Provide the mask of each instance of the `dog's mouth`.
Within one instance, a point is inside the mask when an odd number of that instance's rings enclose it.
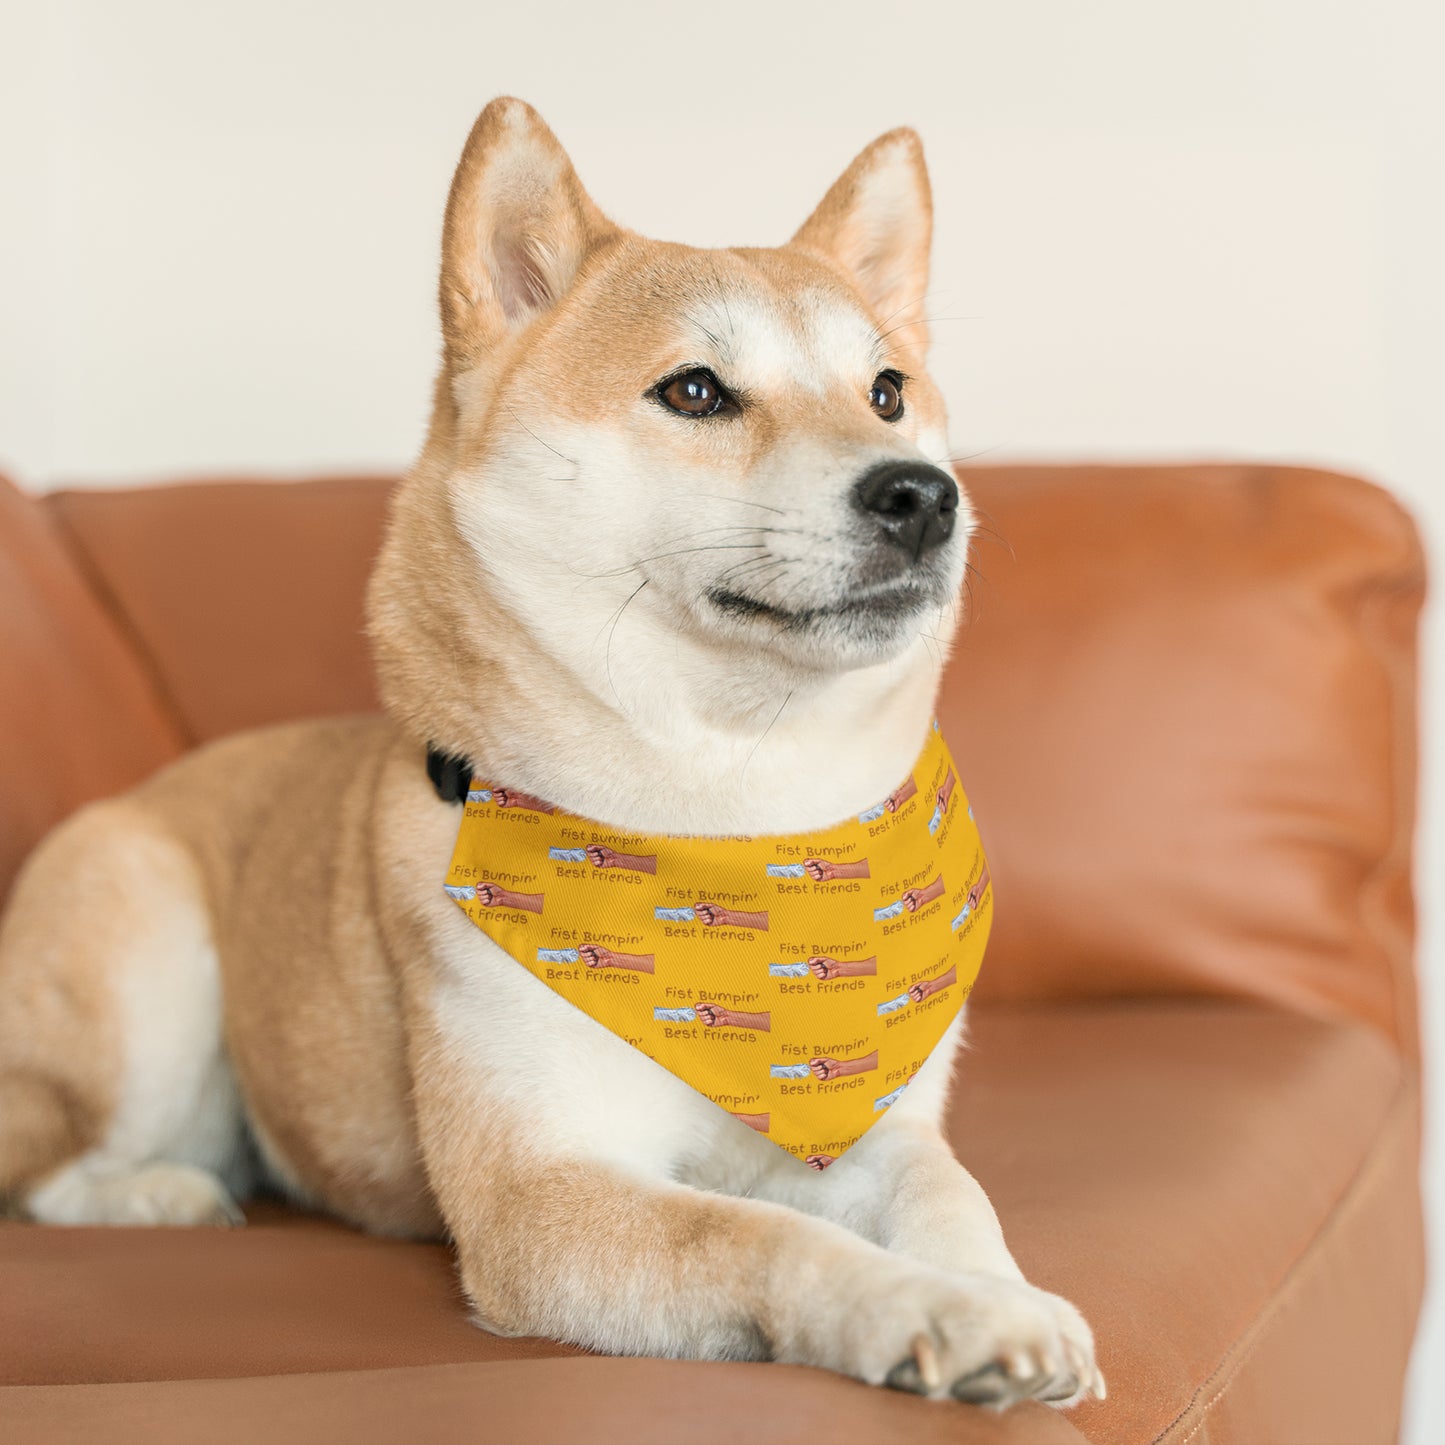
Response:
[[[721,613],[734,619],[770,621],[795,631],[830,622],[894,623],[909,618],[930,604],[937,605],[936,589],[915,580],[901,580],[887,584],[862,589],[842,598],[815,605],[788,607],[768,602],[744,592],[715,586],[706,593],[708,602]]]

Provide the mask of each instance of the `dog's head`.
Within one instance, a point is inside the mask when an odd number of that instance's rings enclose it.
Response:
[[[964,569],[971,515],[945,462],[945,407],[925,368],[930,196],[920,143],[908,129],[884,134],[857,157],[788,244],[775,249],[704,250],[646,240],[609,222],[587,196],[559,142],[528,105],[504,99],[489,104],[472,131],[453,182],[446,217],[440,293],[444,354],[428,445],[400,501],[372,595],[372,626],[389,702],[416,716],[422,679],[407,657],[449,631],[443,660],[478,655],[497,677],[508,674],[507,649],[540,654],[605,701],[621,700],[617,672],[683,667],[725,689],[759,673],[812,680],[888,664],[913,651],[936,664]]]

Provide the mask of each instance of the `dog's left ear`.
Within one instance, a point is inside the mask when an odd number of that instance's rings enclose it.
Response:
[[[900,128],[880,136],[858,155],[793,238],[791,244],[825,255],[848,271],[882,326],[907,328],[909,338],[920,351],[927,347],[927,331],[923,319],[923,301],[927,290],[932,223],[931,192],[920,139],[911,128]]]

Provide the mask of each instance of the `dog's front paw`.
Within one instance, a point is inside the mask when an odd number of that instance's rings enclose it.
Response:
[[[984,1274],[948,1275],[919,1271],[855,1307],[844,1326],[843,1344],[855,1374],[866,1380],[917,1393],[1001,1408],[1031,1398],[1061,1407],[1071,1406],[1091,1394],[1103,1399],[1106,1387],[1095,1360],[1091,1330],[1069,1302],[1019,1281]]]

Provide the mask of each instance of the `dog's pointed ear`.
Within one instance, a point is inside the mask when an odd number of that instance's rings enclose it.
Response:
[[[920,138],[911,128],[899,128],[878,137],[855,158],[793,238],[792,244],[827,256],[850,274],[881,325],[908,328],[911,340],[921,350],[928,346],[923,304],[927,289],[932,226],[931,191]]]
[[[469,367],[509,335],[555,304],[573,283],[589,251],[618,233],[587,196],[564,149],[537,113],[521,100],[500,97],[487,105],[472,128],[450,188],[444,228],[440,296],[443,336],[449,361],[460,367]]]

